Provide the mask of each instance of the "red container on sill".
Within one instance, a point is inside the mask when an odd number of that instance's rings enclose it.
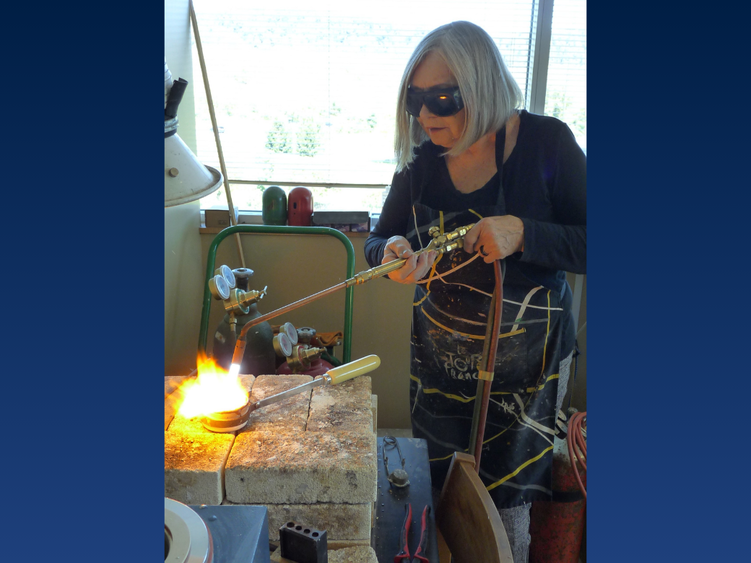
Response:
[[[291,226],[311,226],[311,218],[313,211],[313,196],[311,191],[304,187],[296,187],[290,191],[288,198],[288,224]]]

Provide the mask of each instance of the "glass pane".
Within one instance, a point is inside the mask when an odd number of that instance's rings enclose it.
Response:
[[[585,152],[587,144],[586,133],[586,0],[555,0],[553,14],[552,33],[545,106],[545,114],[556,117],[567,123],[572,130],[579,144]]]
[[[383,0],[376,6],[366,3],[321,2],[313,4],[296,0],[279,0],[271,4],[231,0],[195,0],[195,7],[229,179],[272,182],[359,184],[390,184],[394,169],[393,142],[397,87],[409,56],[424,34],[449,21],[462,19],[477,22],[495,38],[511,70],[522,87],[527,84],[532,0],[508,0],[489,2],[460,2],[440,0]],[[198,55],[194,59],[197,142],[197,151],[200,161],[218,168],[218,157],[202,82]]]

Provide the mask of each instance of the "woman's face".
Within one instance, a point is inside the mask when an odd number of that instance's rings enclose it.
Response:
[[[464,128],[466,111],[463,107],[456,115],[445,117],[435,116],[424,104],[417,120],[433,143],[448,149],[452,148],[460,138]],[[457,86],[457,81],[440,55],[434,52],[430,52],[417,67],[412,77],[410,87],[420,91],[439,86]]]

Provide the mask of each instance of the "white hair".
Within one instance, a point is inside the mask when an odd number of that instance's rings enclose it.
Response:
[[[407,89],[418,66],[430,52],[436,53],[442,58],[457,81],[464,104],[466,115],[464,129],[458,142],[446,154],[459,155],[485,135],[499,130],[517,108],[523,105],[523,94],[504,62],[499,50],[492,38],[480,27],[470,22],[458,21],[437,28],[424,37],[413,53],[405,69],[399,88],[396,122],[395,149],[398,173],[414,160],[414,149],[429,139],[416,119],[406,112]]]

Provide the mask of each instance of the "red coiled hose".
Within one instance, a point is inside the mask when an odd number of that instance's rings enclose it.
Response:
[[[587,451],[586,444],[586,438],[583,436],[586,431],[586,412],[576,412],[570,417],[567,436],[566,438],[572,467],[575,477],[585,499],[587,494],[577,467],[576,460],[580,463],[585,472],[587,470],[586,461],[586,455]]]

